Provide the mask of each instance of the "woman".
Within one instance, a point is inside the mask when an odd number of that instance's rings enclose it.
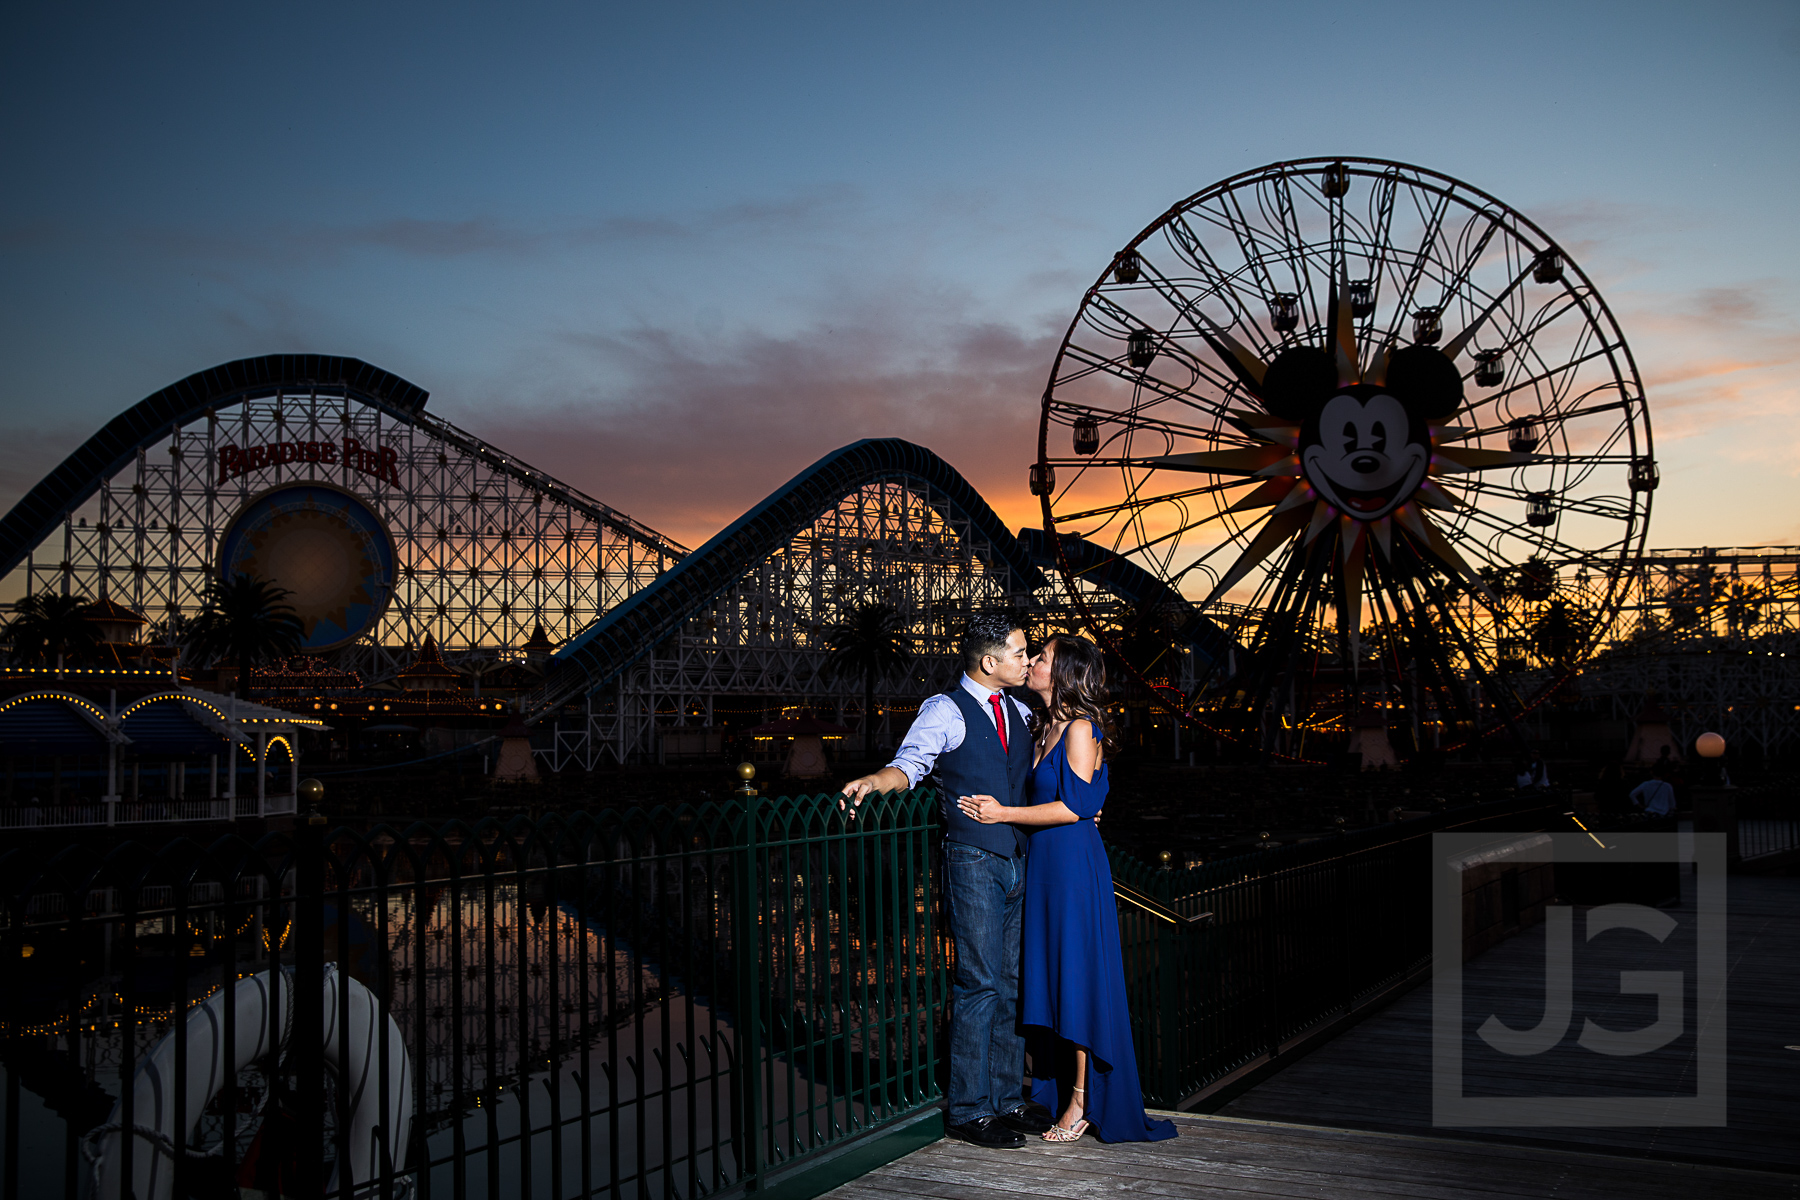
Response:
[[[1144,1112],[1126,998],[1116,902],[1105,848],[1093,821],[1107,797],[1104,663],[1100,651],[1084,638],[1059,634],[1048,641],[1032,664],[1026,685],[1044,701],[1035,736],[1034,766],[1024,807],[1006,807],[990,796],[961,797],[958,804],[968,816],[984,823],[1010,822],[1030,828],[1021,955],[1021,1021],[1041,1035],[1033,1039],[1033,1100],[1062,1114],[1043,1139],[1053,1142],[1075,1142],[1091,1125],[1102,1142],[1161,1140],[1176,1136],[1172,1122],[1148,1120]]]

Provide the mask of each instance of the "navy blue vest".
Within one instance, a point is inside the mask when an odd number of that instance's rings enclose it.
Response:
[[[947,693],[961,711],[966,731],[960,746],[937,757],[931,778],[939,790],[946,839],[1008,856],[1023,855],[1028,837],[1021,827],[1010,823],[982,824],[965,816],[955,802],[962,795],[992,795],[1008,806],[1023,806],[1033,753],[1031,736],[1013,701],[1004,697],[1002,708],[1008,719],[1008,747],[1003,751],[989,709],[958,685]]]

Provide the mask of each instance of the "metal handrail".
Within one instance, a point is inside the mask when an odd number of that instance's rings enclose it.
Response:
[[[1178,926],[1194,927],[1212,919],[1215,913],[1208,911],[1193,915],[1186,915],[1138,890],[1115,880],[1114,885],[1115,897],[1139,908],[1165,921]]]

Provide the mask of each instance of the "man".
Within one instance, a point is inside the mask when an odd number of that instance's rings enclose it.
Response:
[[[1658,772],[1635,788],[1630,794],[1632,804],[1647,816],[1666,816],[1672,814],[1676,809],[1674,788],[1662,773]]]
[[[1541,759],[1534,758],[1519,770],[1516,777],[1516,786],[1519,791],[1548,791],[1549,787],[1547,768]]]
[[[979,615],[971,618],[961,646],[965,672],[957,687],[924,701],[892,764],[844,786],[845,798],[858,806],[867,795],[909,789],[930,775],[938,791],[944,824],[943,877],[945,908],[956,952],[951,1031],[948,1133],[977,1145],[998,1148],[1022,1148],[1026,1134],[1041,1134],[1055,1119],[1046,1107],[1023,1100],[1024,1041],[1016,1025],[1026,836],[1016,824],[979,824],[960,812],[956,798],[989,794],[1012,806],[1022,805],[1033,756],[1027,709],[1002,691],[1025,684],[1029,663],[1025,633],[1007,616]]]

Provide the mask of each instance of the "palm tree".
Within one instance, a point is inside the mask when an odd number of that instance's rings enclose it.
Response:
[[[909,637],[904,630],[900,613],[893,605],[882,602],[864,602],[858,604],[841,620],[824,630],[826,644],[831,648],[823,668],[830,677],[861,676],[864,693],[864,757],[873,758],[875,723],[873,708],[873,695],[877,680],[905,669],[912,660]]]
[[[146,632],[147,644],[164,646],[174,652],[170,665],[172,678],[179,682],[183,652],[192,639],[193,619],[186,617],[177,609],[170,609],[163,620],[151,623]]]
[[[237,667],[237,694],[240,699],[249,699],[252,667],[258,662],[292,655],[300,649],[304,639],[304,629],[285,599],[291,593],[269,581],[236,574],[229,582],[212,581],[208,586],[201,611],[188,628],[188,643],[199,663],[222,657],[234,660]]]
[[[1592,621],[1584,611],[1565,600],[1558,599],[1553,601],[1530,629],[1533,645],[1542,660],[1557,669],[1563,669],[1578,656],[1586,644],[1591,633]]]
[[[15,660],[54,659],[55,668],[61,670],[67,661],[80,661],[95,653],[100,643],[98,628],[81,613],[88,603],[81,597],[44,593],[23,597],[15,606],[15,616],[7,629]]]

